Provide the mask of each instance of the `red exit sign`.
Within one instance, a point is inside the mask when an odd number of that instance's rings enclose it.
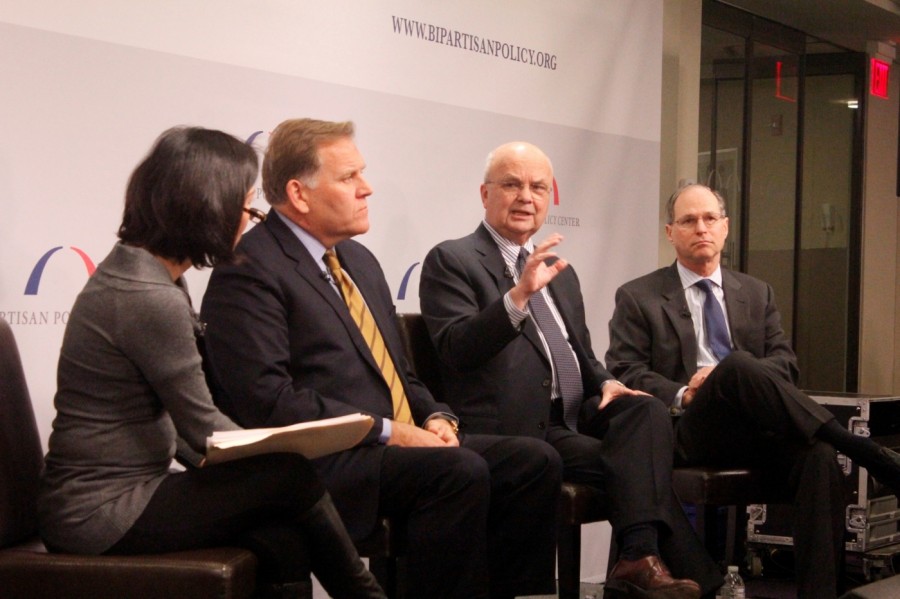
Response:
[[[870,68],[870,94],[874,96],[886,99],[888,98],[888,87],[890,67],[889,63],[873,58],[872,57]]]

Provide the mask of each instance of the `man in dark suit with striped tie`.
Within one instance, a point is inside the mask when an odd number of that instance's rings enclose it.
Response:
[[[621,552],[607,580],[606,589],[628,597],[696,598],[717,588],[723,579],[689,524],[671,490],[672,430],[669,413],[658,399],[629,390],[606,371],[593,354],[579,281],[574,269],[552,251],[562,238],[555,234],[536,244],[532,239],[544,222],[553,188],[553,170],[549,159],[539,148],[523,141],[498,146],[489,156],[480,193],[485,212],[483,221],[471,235],[442,243],[431,250],[424,261],[420,285],[420,308],[442,363],[443,396],[460,417],[461,430],[547,440],[561,455],[566,480],[588,484],[604,492],[609,499],[610,519]]]
[[[391,294],[379,263],[366,248],[351,238],[369,229],[367,197],[373,192],[363,174],[365,163],[353,140],[353,124],[299,119],[282,122],[271,135],[263,166],[263,186],[271,209],[266,220],[241,238],[235,263],[215,267],[203,301],[209,371],[218,405],[237,422],[248,427],[277,426],[360,412],[372,415],[376,423],[368,437],[352,449],[314,461],[352,537],[358,541],[372,532],[380,516],[390,516],[400,524],[396,534],[407,534],[407,596],[413,598],[501,598],[554,592],[555,522],[562,466],[554,450],[542,441],[483,435],[457,435],[457,419],[449,406],[438,402],[411,373],[396,324]]]

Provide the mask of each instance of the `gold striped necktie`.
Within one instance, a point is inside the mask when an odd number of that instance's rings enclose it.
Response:
[[[391,391],[394,416],[393,420],[404,423],[413,424],[410,408],[402,383],[391,358],[386,348],[381,334],[359,291],[345,274],[333,249],[325,251],[324,259],[325,263],[340,288],[343,297],[352,318],[360,330]]]

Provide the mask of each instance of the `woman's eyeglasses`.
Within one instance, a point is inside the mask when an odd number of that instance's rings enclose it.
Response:
[[[260,223],[265,221],[268,215],[263,211],[257,208],[253,207],[244,207],[243,210],[249,214],[250,221],[254,223]]]

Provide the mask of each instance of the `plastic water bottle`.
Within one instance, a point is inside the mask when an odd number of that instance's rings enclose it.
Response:
[[[744,582],[739,574],[737,565],[728,565],[727,572],[724,584],[721,588],[721,599],[745,599],[745,587]]]

